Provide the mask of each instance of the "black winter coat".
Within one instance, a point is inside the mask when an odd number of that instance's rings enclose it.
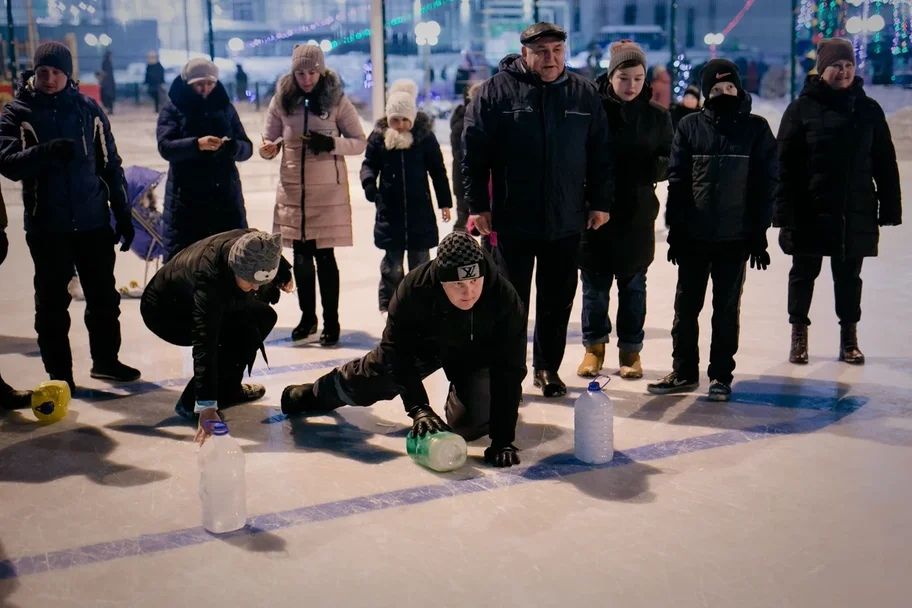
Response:
[[[416,250],[437,247],[438,240],[437,222],[427,178],[431,176],[439,209],[452,208],[452,202],[447,173],[439,144],[432,130],[430,118],[422,112],[418,112],[412,129],[413,143],[408,149],[386,149],[384,137],[389,128],[386,118],[380,120],[369,137],[360,176],[367,199],[376,203],[374,235],[375,247],[386,250]]]
[[[519,237],[552,240],[579,234],[584,230],[589,210],[611,211],[613,192],[613,157],[608,126],[600,96],[593,83],[578,74],[567,72],[552,83],[545,84],[527,68],[519,55],[509,55],[501,63],[501,71],[483,83],[466,110],[462,169],[467,203],[472,213],[492,211],[494,231]],[[489,178],[493,184],[493,200],[489,200],[488,188]]]
[[[525,376],[526,330],[521,300],[512,286],[497,270],[493,261],[488,257],[482,295],[470,311],[459,310],[450,303],[437,276],[437,261],[433,260],[420,266],[408,274],[398,287],[390,303],[388,320],[379,345],[369,356],[378,358],[395,378],[406,411],[415,406],[430,404],[416,361],[427,365],[440,365],[450,380],[481,369],[489,369],[491,382],[491,402],[490,435],[493,443],[503,445],[513,442],[522,382]]]
[[[237,286],[234,273],[228,263],[229,252],[234,242],[250,230],[232,230],[203,239],[186,247],[158,270],[144,290],[141,305],[142,314],[147,324],[152,325],[149,319],[153,314],[166,315],[169,323],[187,322],[192,328],[189,338],[193,349],[195,394],[197,401],[218,400],[218,353],[223,320],[228,313],[243,310],[257,299],[276,303],[275,283],[288,281],[291,277],[290,265],[284,259],[274,282],[262,287],[256,292],[244,292]],[[259,336],[261,344],[267,336]]]
[[[847,257],[852,258],[878,255],[879,225],[896,225],[901,223],[901,200],[899,176],[894,147],[884,114],[877,102],[865,95],[860,77],[847,91],[835,91],[815,76],[810,76],[798,99],[791,103],[783,116],[778,134],[779,146],[780,180],[773,223],[781,228],[779,240],[785,254]]]
[[[65,232],[98,230],[111,224],[111,212],[122,221],[130,221],[130,210],[127,200],[124,173],[107,117],[95,101],[79,92],[71,81],[63,91],[55,95],[46,95],[33,88],[33,78],[26,74],[24,83],[19,87],[15,99],[6,105],[0,118],[0,173],[12,180],[23,182],[22,194],[25,211],[25,230],[31,232]],[[60,138],[74,141],[74,157],[66,163],[52,159],[44,143]]]
[[[161,156],[170,163],[164,205],[165,245],[168,259],[184,247],[205,237],[229,230],[247,227],[246,211],[236,162],[250,159],[253,147],[223,86],[220,81],[206,99],[199,96],[178,76],[172,84],[169,94],[170,99],[159,114],[157,131],[158,147]],[[197,140],[206,135],[231,138],[217,152],[199,151]]]
[[[465,197],[465,190],[461,172],[462,161],[464,157],[463,145],[462,138],[464,126],[466,109],[466,103],[459,105],[454,109],[450,118],[450,138],[452,157],[452,175],[453,195],[460,201]]]
[[[777,177],[776,143],[766,119],[750,113],[751,97],[745,92],[736,111],[725,114],[717,112],[713,101],[709,101],[700,113],[688,115],[681,120],[675,133],[668,173],[669,183],[666,216],[670,243],[682,244],[689,241],[706,242],[761,242],[769,225]]]
[[[614,203],[609,222],[596,231],[585,230],[581,244],[580,268],[593,272],[609,272],[623,277],[645,270],[655,258],[655,230],[654,223],[659,211],[659,202],[655,194],[655,183],[666,179],[673,132],[668,111],[651,101],[651,88],[646,85],[640,95],[629,103],[622,103],[612,92],[607,76],[603,75],[596,82],[602,95],[614,145],[615,187]]]

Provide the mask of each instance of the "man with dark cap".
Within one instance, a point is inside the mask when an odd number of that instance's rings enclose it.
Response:
[[[76,267],[86,299],[85,321],[89,334],[93,378],[115,381],[135,381],[141,372],[120,362],[120,297],[115,287],[114,273],[115,257],[113,245],[120,242],[122,251],[128,251],[134,232],[122,167],[108,119],[96,102],[80,92],[71,78],[73,66],[69,48],[57,42],[46,42],[38,46],[34,58],[35,72],[25,72],[14,100],[5,106],[0,122],[0,173],[15,181],[22,181],[26,238],[35,266],[35,327],[44,366],[51,378],[65,381],[75,390],[68,332],[70,325],[68,284]]]
[[[817,48],[817,74],[809,75],[800,96],[785,110],[778,133],[780,178],[773,223],[781,228],[779,242],[784,253],[793,256],[788,285],[788,315],[792,330],[789,361],[796,364],[808,363],[808,343],[809,317],[815,281],[821,270],[823,257],[829,257],[834,285],[835,310],[840,326],[839,360],[857,366],[866,361],[858,343],[857,325],[861,317],[862,282],[861,273],[864,258],[878,256],[879,227],[900,225],[902,221],[900,178],[890,130],[883,111],[877,102],[865,94],[862,79],[855,75],[854,48],[851,41],[843,39],[822,39]]]
[[[522,304],[514,288],[499,274],[495,265],[470,235],[455,231],[442,239],[436,258],[411,271],[399,286],[391,301],[387,321],[380,344],[361,358],[337,368],[314,383],[288,386],[282,394],[282,411],[287,414],[324,413],[345,405],[368,406],[400,395],[416,436],[451,429],[471,441],[488,433],[492,443],[484,454],[486,462],[501,467],[520,463],[513,444],[522,381],[526,372],[524,360],[526,336]],[[442,367],[451,384],[445,407],[446,423],[434,412],[422,380]]]
[[[647,385],[647,390],[654,394],[689,392],[699,386],[698,318],[704,303],[708,279],[712,277],[712,339],[708,372],[710,382],[708,398],[715,401],[729,401],[739,337],[740,302],[748,258],[752,267],[765,270],[770,263],[765,232],[769,226],[776,179],[775,140],[766,119],[750,113],[751,97],[744,91],[736,64],[724,59],[712,59],[702,71],[702,91],[707,100],[703,111],[682,118],[674,137],[668,173],[669,183],[666,207],[666,223],[668,227],[668,260],[679,266],[673,327],[673,371],[658,382]]]
[[[199,415],[200,429],[196,438],[201,441],[205,437],[204,421],[218,419],[218,408],[258,399],[265,394],[265,388],[258,384],[242,384],[243,372],[251,367],[265,339],[276,323],[277,316],[270,306],[278,301],[278,288],[289,293],[293,287],[290,264],[281,257],[281,237],[254,230],[239,229],[211,236],[190,245],[166,263],[154,276],[144,291],[140,308],[144,322],[151,331],[170,344],[193,347],[194,375],[184,390],[175,408],[177,414],[190,420]]]
[[[597,229],[608,221],[613,198],[613,159],[608,124],[599,93],[593,83],[581,76],[565,71],[566,33],[560,26],[545,22],[533,24],[521,34],[522,54],[509,55],[500,62],[501,71],[485,82],[467,108],[465,118],[463,172],[466,200],[481,235],[497,231],[499,248],[507,275],[524,303],[527,323],[533,268],[536,264],[536,317],[533,353],[534,383],[547,398],[565,395],[566,387],[558,374],[565,350],[567,327],[577,284],[577,251],[583,229]],[[493,197],[489,197],[488,182],[492,181]]]

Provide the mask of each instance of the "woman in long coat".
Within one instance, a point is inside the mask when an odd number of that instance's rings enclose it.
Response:
[[[317,332],[314,261],[319,282],[324,325],[319,342],[325,346],[338,343],[340,328],[338,315],[339,293],[339,273],[334,254],[334,247],[353,245],[351,211],[346,156],[362,154],[366,146],[366,138],[356,109],[345,95],[338,75],[325,67],[323,51],[316,45],[297,45],[293,51],[291,72],[280,79],[267,113],[263,144],[259,151],[263,158],[272,159],[282,150],[281,165],[274,217],[274,231],[282,234],[283,245],[292,247],[294,252],[294,272],[302,318],[291,334],[293,340],[304,340]]]
[[[773,224],[780,227],[780,245],[785,253],[793,256],[788,289],[788,310],[792,333],[789,359],[792,363],[807,364],[809,313],[815,280],[821,269],[823,256],[830,257],[835,290],[835,306],[841,329],[839,359],[851,364],[864,364],[864,356],[858,346],[856,326],[861,316],[862,281],[860,275],[864,258],[878,254],[879,227],[901,224],[901,200],[899,176],[894,147],[884,113],[876,101],[866,96],[861,78],[855,77],[855,61],[852,43],[841,39],[825,39],[819,43],[817,54],[817,75],[809,76],[800,97],[789,105],[782,119],[778,135],[780,179]]]

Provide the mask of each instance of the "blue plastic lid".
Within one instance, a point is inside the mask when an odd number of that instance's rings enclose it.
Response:
[[[223,435],[227,435],[229,431],[226,423],[220,422],[210,423],[209,428],[211,433],[218,436]]]
[[[588,385],[587,390],[591,392],[599,392],[602,390],[600,385],[598,381],[592,380]]]

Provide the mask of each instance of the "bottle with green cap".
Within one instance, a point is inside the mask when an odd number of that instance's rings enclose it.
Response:
[[[465,441],[459,434],[443,431],[417,436],[413,432],[408,433],[406,445],[409,456],[418,464],[439,472],[445,472],[458,469],[466,462],[467,454],[467,446]]]
[[[239,444],[228,432],[228,426],[220,421],[206,426],[211,434],[199,451],[200,478],[199,491],[202,508],[202,522],[205,529],[214,533],[224,533],[243,528],[246,522],[245,456]]]

